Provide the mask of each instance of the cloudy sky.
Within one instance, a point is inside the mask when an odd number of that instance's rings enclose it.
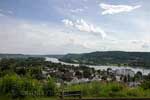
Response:
[[[36,54],[57,54],[76,53],[98,51],[120,50],[123,51],[150,51],[150,0],[0,0],[0,53],[13,53]]]

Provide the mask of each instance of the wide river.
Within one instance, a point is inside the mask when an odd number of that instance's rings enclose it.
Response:
[[[148,69],[140,67],[135,67],[137,68],[133,67],[131,67],[127,66],[129,67],[125,66],[119,66],[121,67],[115,66],[102,66],[90,65],[86,65],[89,67],[97,69],[96,70],[100,69],[101,70],[107,70],[107,68],[111,68],[112,70],[121,69],[130,69],[136,73],[136,72],[140,71],[144,74],[142,75],[148,75],[150,72],[150,68]],[[46,61],[50,61],[54,63],[59,63],[67,65],[70,65],[79,66],[79,64],[68,63],[60,61],[56,58],[52,58],[46,57]]]

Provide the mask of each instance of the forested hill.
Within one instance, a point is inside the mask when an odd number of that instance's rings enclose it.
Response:
[[[68,54],[62,57],[60,60],[65,62],[76,63],[86,64],[99,65],[109,65],[113,64],[122,65],[139,66],[150,67],[150,52],[130,52],[114,51],[104,51],[102,52],[94,52],[90,53],[74,54]]]
[[[21,58],[30,57],[28,55],[18,54],[7,54],[1,53],[0,56],[0,58],[17,58],[15,57],[19,58]]]
[[[35,55],[21,54],[9,54],[5,53],[4,55],[4,53],[0,53],[0,58],[22,58],[35,57],[49,57],[60,58],[64,55]]]
[[[101,52],[99,51],[97,52],[88,53],[76,54],[59,55],[34,55],[18,54],[0,54],[0,58],[19,58],[36,57],[52,57],[57,58],[62,61],[72,63],[88,64],[95,65],[127,65],[132,66],[149,67],[150,69],[150,52],[131,52],[115,51],[105,51]]]

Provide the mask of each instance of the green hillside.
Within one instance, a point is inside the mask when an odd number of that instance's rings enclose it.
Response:
[[[0,53],[0,58],[22,58],[35,57],[50,57],[59,58],[63,56],[64,55],[35,55],[21,54],[10,54],[4,53]]]
[[[73,63],[89,64],[96,65],[108,65],[115,64],[120,65],[124,64],[125,65],[136,66],[140,66],[149,67],[150,63],[150,52],[130,52],[114,51],[106,51],[102,52],[94,52],[90,53],[74,54],[68,54],[60,58],[61,61]]]

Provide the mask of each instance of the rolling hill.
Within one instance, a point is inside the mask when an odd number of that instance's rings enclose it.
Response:
[[[149,67],[150,65],[150,52],[131,52],[115,51],[104,51],[102,52],[98,51],[96,52],[87,53],[77,54],[69,54],[65,55],[58,60],[60,60],[65,62],[74,63],[88,64],[95,65],[114,65],[112,64],[123,65],[121,64],[125,65],[136,66],[140,66]]]

